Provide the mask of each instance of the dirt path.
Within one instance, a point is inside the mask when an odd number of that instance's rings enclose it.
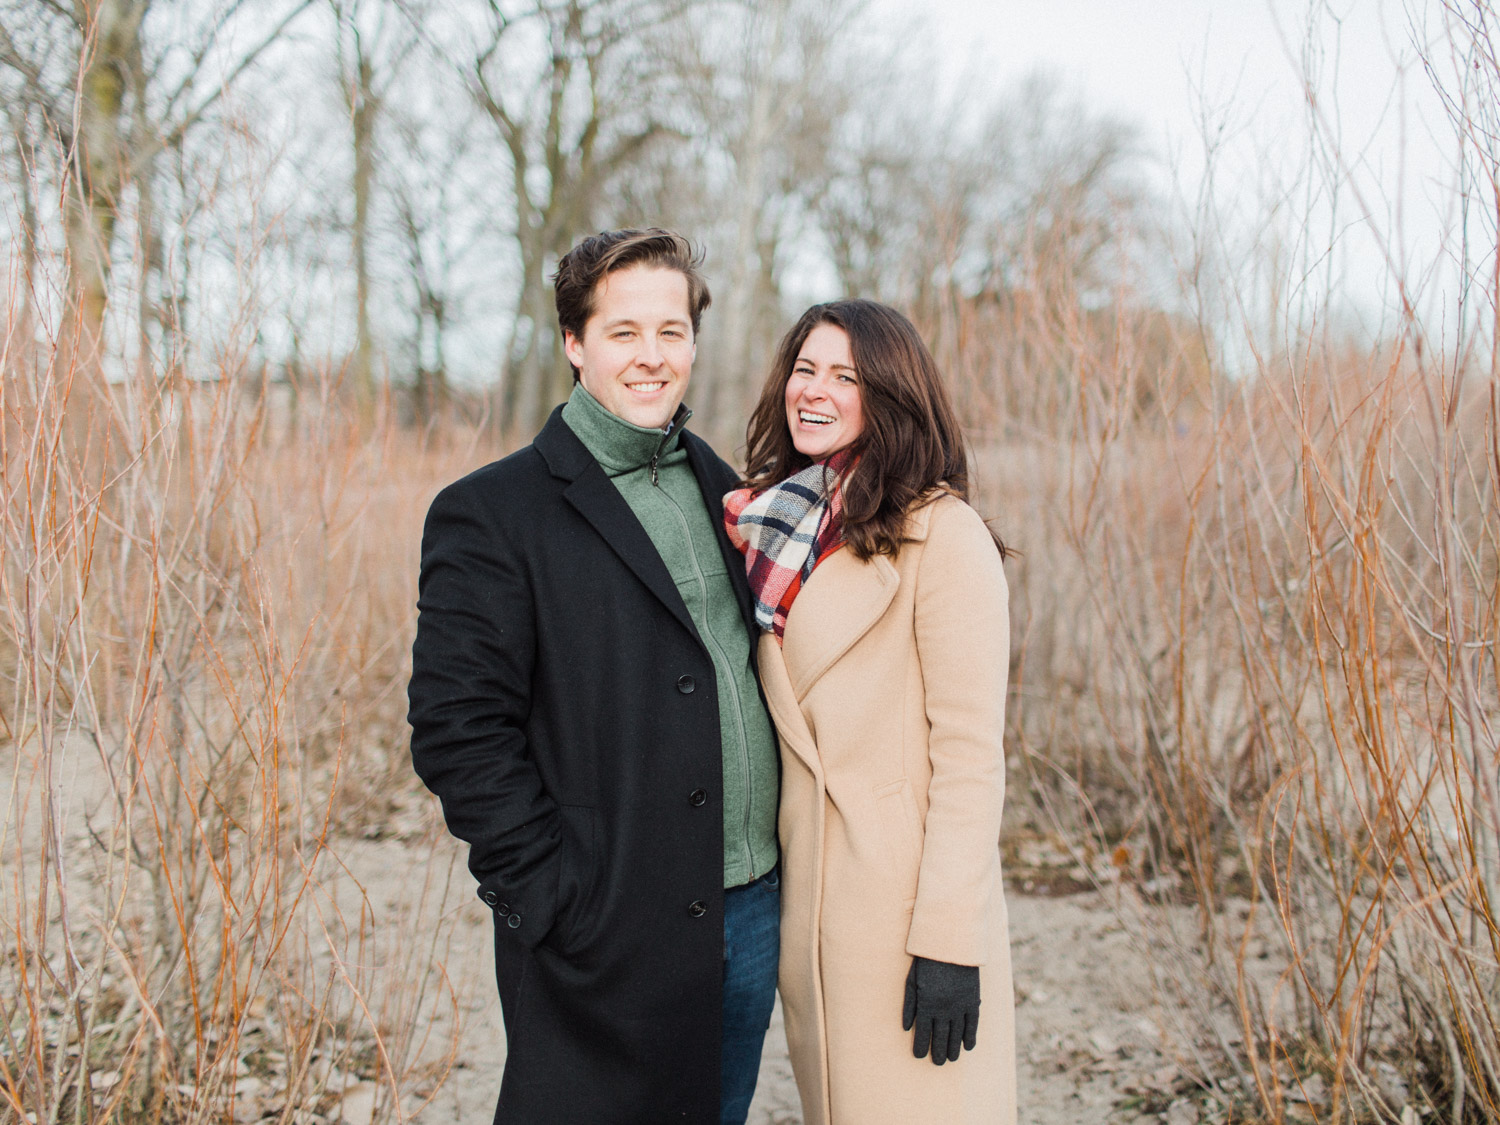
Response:
[[[1020,1118],[1027,1125],[1086,1125],[1156,1121],[1186,1125],[1199,1119],[1184,1100],[1172,1106],[1170,1090],[1180,1076],[1163,1049],[1160,1012],[1142,954],[1107,902],[1096,893],[1041,898],[1012,890],[1008,896],[1016,988]],[[363,951],[376,986],[371,998],[395,1002],[380,1011],[400,1015],[403,993],[420,992],[422,1043],[414,1045],[414,1057],[431,1059],[426,1080],[430,1101],[414,1118],[421,1125],[470,1125],[491,1120],[504,1056],[504,1038],[493,974],[493,933],[489,913],[475,898],[459,845],[414,815],[405,839],[338,840],[336,865],[328,861],[319,897],[327,903],[321,917],[344,924],[373,922],[374,945]],[[778,1007],[764,1053],[758,1089],[750,1116],[751,1125],[799,1125],[802,1119]],[[374,1088],[367,1080],[342,1105],[347,1125],[368,1125]],[[70,845],[87,857],[91,840],[80,819],[70,830]],[[81,778],[72,795],[82,806],[102,788]],[[1133,1108],[1143,1090],[1156,1111],[1146,1115]],[[454,1064],[444,1077],[438,1069],[452,1047]],[[0,853],[0,869],[9,868],[14,852]],[[441,961],[442,975],[425,966]]]
[[[1177,1071],[1162,1057],[1149,981],[1129,938],[1109,907],[1092,894],[1047,899],[1012,893],[1009,899],[1016,984],[1021,1120],[1029,1125],[1091,1125],[1095,1123],[1161,1121],[1161,1115],[1118,1106],[1132,1097],[1128,1089],[1170,1084]],[[457,1066],[430,1106],[416,1119],[423,1125],[469,1125],[490,1119],[504,1050],[497,1000],[488,976],[490,957],[488,919],[477,909],[464,909],[463,940],[454,947],[450,966],[479,967],[466,997]],[[778,1007],[764,1053],[759,1084],[749,1120],[752,1125],[801,1125],[802,1115],[786,1049]]]

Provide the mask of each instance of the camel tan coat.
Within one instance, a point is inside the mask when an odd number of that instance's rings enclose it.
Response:
[[[781,647],[769,633],[760,640],[759,661],[764,689],[781,741],[782,944],[780,977],[786,1032],[807,1125],[1012,1125],[1016,1121],[1013,1000],[1007,923],[998,844],[1004,788],[1002,740],[1008,659],[1007,587],[999,555],[979,516],[964,502],[946,495],[913,513],[899,557],[859,562],[847,548],[822,561],[792,605]],[[913,956],[981,967],[981,1002],[976,1049],[941,1067],[912,1055],[912,1033],[901,1030],[905,978]]]

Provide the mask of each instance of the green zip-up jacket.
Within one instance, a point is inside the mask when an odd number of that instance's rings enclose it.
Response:
[[[723,762],[724,887],[740,886],[769,871],[777,861],[776,821],[779,780],[775,735],[759,692],[751,660],[750,640],[711,521],[722,515],[709,512],[680,442],[680,426],[664,439],[663,431],[638,427],[609,412],[577,382],[561,416],[609,476],[650,537],[667,568],[712,659],[717,683]]]

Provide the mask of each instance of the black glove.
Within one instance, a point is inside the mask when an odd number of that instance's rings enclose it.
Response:
[[[939,1065],[960,1058],[960,1047],[971,1050],[975,1047],[980,1000],[980,971],[978,967],[952,964],[915,956],[906,980],[902,1030],[916,1029],[913,1046],[915,1058],[927,1056],[930,1047],[933,1064]]]

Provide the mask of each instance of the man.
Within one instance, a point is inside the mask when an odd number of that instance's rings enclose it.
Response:
[[[745,1121],[773,1002],[778,950],[775,818],[778,781],[774,736],[751,666],[752,610],[741,559],[722,530],[721,497],[738,483],[735,472],[683,426],[697,332],[710,298],[689,243],[677,234],[651,229],[612,231],[584,240],[560,261],[554,280],[556,308],[576,386],[530,446],[451,485],[433,501],[424,531],[409,716],[415,769],[441,800],[449,829],[470,845],[470,867],[494,913],[496,966],[508,1047],[495,1121],[520,1125]]]

